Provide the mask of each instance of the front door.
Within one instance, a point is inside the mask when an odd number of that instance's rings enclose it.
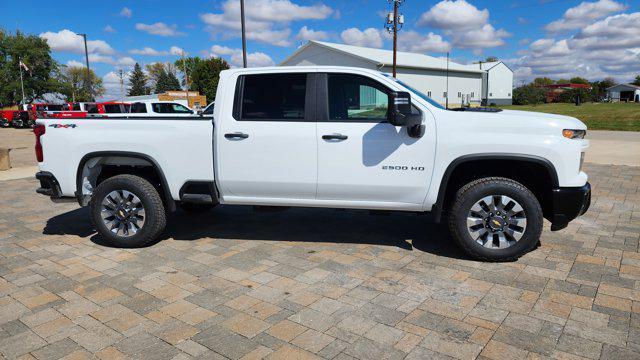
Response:
[[[228,203],[281,204],[287,199],[315,199],[317,178],[317,160],[316,125],[310,113],[314,104],[311,100],[309,88],[313,86],[313,76],[306,73],[280,73],[239,75],[236,89],[233,110],[222,114],[231,118],[216,122],[216,173],[218,184],[223,190],[224,201]]]
[[[349,203],[348,207],[378,208],[395,208],[409,210],[420,209],[429,188],[435,151],[435,134],[427,132],[422,138],[413,138],[408,135],[406,128],[393,126],[387,122],[387,111],[389,107],[389,88],[367,77],[353,74],[331,73],[318,75],[319,94],[327,94],[325,104],[318,104],[317,140],[318,144],[318,200],[330,200]],[[423,122],[434,122],[431,113],[414,107],[414,111],[422,112]],[[434,127],[426,126],[430,131]]]

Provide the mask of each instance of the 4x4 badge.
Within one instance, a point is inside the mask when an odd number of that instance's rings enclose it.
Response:
[[[75,128],[78,126],[75,124],[50,124],[49,127],[58,128]]]

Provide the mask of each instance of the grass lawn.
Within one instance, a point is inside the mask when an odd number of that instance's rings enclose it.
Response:
[[[577,118],[582,121],[592,130],[611,130],[640,131],[640,103],[586,103],[576,107],[574,104],[560,103],[533,105],[522,105],[500,106],[500,108],[506,109],[517,110],[541,112],[571,116]]]

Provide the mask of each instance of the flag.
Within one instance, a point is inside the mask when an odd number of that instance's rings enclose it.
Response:
[[[19,62],[19,66],[26,71],[30,71],[30,70],[25,63],[21,60]]]

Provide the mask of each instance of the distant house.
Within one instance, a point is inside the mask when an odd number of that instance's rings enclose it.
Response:
[[[640,102],[640,86],[629,84],[619,84],[606,89],[607,91],[607,97],[612,101],[639,102]]]
[[[423,93],[432,99],[444,105],[448,101],[449,106],[459,106],[463,104],[512,104],[513,71],[501,61],[466,65],[443,59],[423,54],[404,52],[397,52],[397,78]],[[391,74],[393,61],[393,51],[387,50],[316,41],[310,41],[298,49],[280,64],[284,66],[298,66],[327,65],[359,67],[377,70]]]

